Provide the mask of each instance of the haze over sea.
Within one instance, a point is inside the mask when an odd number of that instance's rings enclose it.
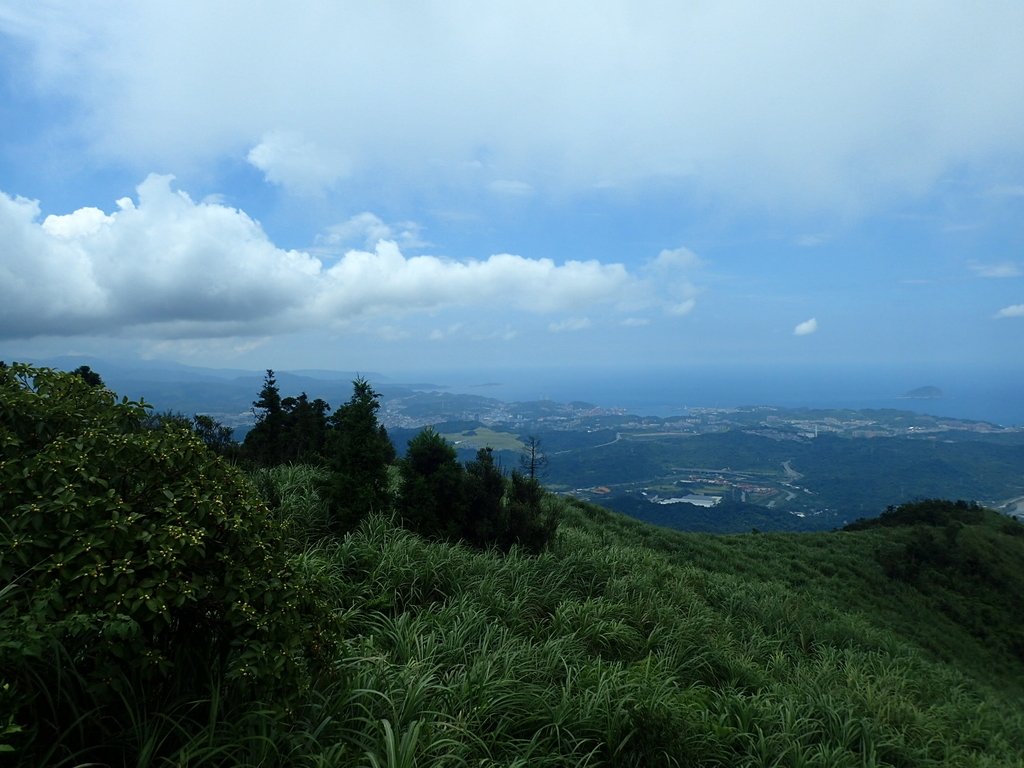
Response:
[[[960,366],[869,367],[751,366],[666,366],[650,368],[563,368],[474,371],[435,371],[408,375],[445,385],[453,391],[477,394],[507,401],[548,399],[561,402],[584,401],[607,408],[623,408],[638,415],[667,416],[685,413],[687,409],[765,405],[799,408],[899,409],[940,416],[987,421],[1007,426],[1024,426],[1024,369],[987,370]],[[907,398],[906,393],[924,386],[938,387],[943,396],[932,398]]]

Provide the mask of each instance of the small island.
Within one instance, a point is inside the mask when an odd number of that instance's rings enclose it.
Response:
[[[908,399],[937,399],[943,397],[943,391],[938,387],[929,385],[916,388],[908,391],[901,397]]]

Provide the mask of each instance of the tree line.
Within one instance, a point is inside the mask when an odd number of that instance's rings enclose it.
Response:
[[[537,439],[530,439],[521,467],[506,475],[496,461],[491,447],[481,448],[471,462],[459,463],[455,448],[432,428],[426,428],[409,441],[406,455],[399,459],[386,430],[379,420],[380,396],[365,378],[355,378],[351,398],[331,413],[329,404],[319,398],[311,400],[306,393],[282,398],[273,370],[267,370],[263,386],[252,406],[257,421],[240,446],[231,449],[241,461],[260,468],[289,463],[313,463],[325,468],[325,478],[320,489],[329,507],[332,523],[337,532],[351,531],[371,512],[393,513],[408,528],[428,538],[456,540],[481,548],[496,547],[505,551],[516,545],[530,552],[540,552],[554,537],[558,518],[545,504],[540,481],[545,460]],[[209,446],[213,440],[208,423],[200,435]]]
[[[380,396],[363,376],[355,378],[351,398],[332,413],[329,404],[320,398],[310,399],[305,392],[283,398],[273,370],[267,369],[262,388],[252,406],[256,422],[240,444],[233,439],[233,431],[206,414],[148,413],[144,426],[156,429],[188,429],[216,454],[250,469],[267,468],[290,463],[306,463],[324,468],[324,479],[319,490],[328,505],[334,532],[351,532],[371,512],[394,514],[404,526],[428,538],[460,541],[481,548],[495,547],[506,551],[515,545],[537,554],[553,540],[557,527],[557,513],[545,503],[541,481],[548,462],[536,438],[529,437],[519,467],[507,475],[497,463],[491,447],[481,448],[471,462],[459,463],[454,447],[432,428],[426,428],[409,441],[406,455],[399,459],[386,429],[379,421]],[[96,390],[105,389],[101,375],[84,365],[70,373]],[[0,360],[0,371],[8,367]]]

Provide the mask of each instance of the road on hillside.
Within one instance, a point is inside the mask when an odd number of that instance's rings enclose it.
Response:
[[[798,472],[791,467],[791,460],[786,460],[782,465],[788,479],[795,481],[804,478],[803,474]]]

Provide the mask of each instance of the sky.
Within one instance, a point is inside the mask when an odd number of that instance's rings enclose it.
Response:
[[[123,356],[229,368],[401,370],[727,364],[796,366],[957,365],[994,369],[1024,366],[1024,2],[872,0],[857,3],[706,1],[426,2],[80,2],[0,0],[0,359],[64,355]]]

